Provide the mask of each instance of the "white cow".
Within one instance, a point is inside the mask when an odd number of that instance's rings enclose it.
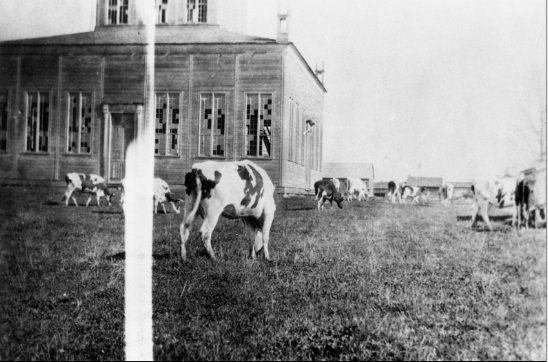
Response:
[[[441,187],[439,189],[439,197],[441,202],[444,207],[448,207],[451,203],[454,193],[454,188],[453,184],[449,183],[443,183]]]
[[[109,206],[111,205],[111,199],[114,194],[108,189],[105,179],[100,176],[92,174],[74,173],[69,173],[64,177],[67,184],[67,188],[62,201],[65,201],[65,205],[68,206],[71,195],[75,205],[79,206],[73,192],[77,190],[83,193],[90,193],[89,199],[87,201],[86,206],[88,206],[94,194],[96,196],[97,204],[100,207],[100,198],[104,196],[106,199]]]
[[[153,209],[154,213],[157,213],[158,203],[162,206],[165,215],[167,212],[164,203],[168,201],[171,205],[175,213],[179,214],[181,209],[177,206],[179,202],[182,202],[183,200],[174,196],[170,189],[168,184],[160,178],[154,178],[153,183]],[[125,193],[124,191],[126,184],[126,179],[121,180],[121,194],[120,205],[123,205],[125,197]]]
[[[185,175],[186,198],[185,202],[184,217],[180,227],[181,243],[181,258],[186,261],[186,244],[197,212],[204,220],[200,232],[203,243],[210,257],[215,260],[215,255],[211,246],[211,236],[220,216],[232,219],[242,219],[248,229],[254,236],[254,240],[250,244],[250,256],[255,259],[256,253],[263,249],[265,259],[270,260],[268,246],[270,229],[273,221],[276,207],[274,197],[275,188],[267,173],[251,161],[245,160],[234,162],[222,162],[208,161],[194,164],[191,171]]]
[[[332,182],[334,186],[336,191],[340,193],[340,180],[337,178],[332,178],[330,181]]]
[[[490,205],[498,206],[500,208],[512,206],[514,205],[514,198],[517,182],[516,178],[510,177],[504,177],[496,180],[482,180],[474,181],[471,187],[474,197],[472,221],[471,226],[473,228],[477,227],[477,219],[480,213],[484,221],[490,230],[494,230],[489,220],[488,211]],[[515,207],[513,211],[514,220],[516,219]]]
[[[366,201],[369,196],[365,183],[359,178],[348,178],[345,179],[347,195],[347,201],[351,201],[355,195],[359,201]]]

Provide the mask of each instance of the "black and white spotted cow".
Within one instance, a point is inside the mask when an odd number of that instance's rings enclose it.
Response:
[[[211,236],[220,216],[231,219],[242,219],[249,231],[255,236],[250,245],[250,256],[255,259],[256,253],[263,249],[265,259],[270,260],[268,246],[270,229],[273,221],[276,207],[274,197],[275,188],[267,173],[261,168],[252,162],[244,160],[235,162],[222,162],[208,161],[194,164],[190,172],[185,175],[186,196],[183,222],[180,227],[181,243],[181,258],[186,261],[186,245],[196,213],[205,219],[200,229],[201,238],[210,257],[215,260],[215,255],[211,246]]]
[[[94,194],[96,196],[97,204],[100,207],[100,198],[104,196],[109,206],[111,205],[111,199],[114,194],[108,189],[105,179],[100,176],[92,174],[74,173],[69,173],[64,177],[67,184],[67,189],[62,201],[65,201],[65,205],[68,206],[69,200],[71,197],[77,207],[78,205],[77,201],[73,194],[76,190],[83,193],[89,193],[91,194],[86,204],[88,206]]]
[[[162,206],[165,215],[167,212],[164,203],[168,201],[171,205],[175,213],[180,214],[180,209],[177,205],[184,200],[176,197],[171,191],[168,184],[163,179],[159,178],[154,178],[153,183],[153,212],[157,214],[158,203]],[[121,180],[121,192],[120,205],[123,205],[125,198],[125,192],[124,190],[126,186],[126,179]]]
[[[404,185],[402,188],[401,194],[401,198],[404,204],[406,199],[410,198],[412,199],[411,204],[417,203],[418,204],[421,199],[425,196],[427,190],[423,187]]]
[[[401,196],[400,184],[394,181],[390,181],[388,184],[388,190],[387,197],[389,201],[389,202],[394,203],[397,201],[401,204],[402,203]]]
[[[323,210],[323,204],[327,201],[329,201],[333,209],[332,201],[336,201],[338,207],[342,209],[342,202],[344,200],[340,193],[336,188],[332,181],[328,180],[320,180],[314,183],[315,195],[315,199],[318,206],[318,210]]]
[[[477,226],[477,220],[480,212],[484,222],[492,232],[493,228],[489,219],[488,211],[490,205],[498,206],[500,208],[508,207],[514,205],[514,199],[517,183],[517,179],[510,177],[503,177],[503,178],[492,180],[478,180],[473,182],[471,189],[474,196],[474,202],[473,206],[474,210],[472,217],[471,227],[474,228]],[[514,207],[513,212],[514,222],[516,217],[516,216]]]

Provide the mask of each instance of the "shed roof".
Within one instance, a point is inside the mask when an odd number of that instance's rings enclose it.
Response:
[[[440,177],[418,177],[408,176],[407,183],[408,184],[412,186],[431,187],[439,187],[443,184],[443,179]]]
[[[448,182],[451,183],[454,187],[455,188],[470,188],[472,186],[472,182],[470,181],[468,182]]]
[[[323,171],[324,177],[335,178],[357,178],[374,180],[374,169],[373,164],[369,163],[324,163]]]
[[[20,45],[113,45],[131,44],[134,45],[147,44],[147,37],[146,28],[143,24],[139,26],[126,26],[96,27],[94,31],[88,32],[36,38],[5,41],[0,44],[5,45],[15,44]],[[233,43],[255,43],[259,44],[276,43],[275,39],[264,38],[231,32],[217,25],[197,24],[185,25],[156,26],[155,43],[160,44]]]

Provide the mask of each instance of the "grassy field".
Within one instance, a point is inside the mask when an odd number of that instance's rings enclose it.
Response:
[[[190,261],[182,263],[178,260],[180,214],[155,214],[153,283],[154,353],[156,359],[337,360],[363,359],[498,360],[546,359],[546,229],[524,231],[519,238],[502,216],[495,217],[495,232],[476,231],[469,228],[471,210],[465,203],[446,209],[435,203],[429,206],[393,205],[377,201],[347,203],[344,209],[317,212],[312,198],[278,199],[278,209],[272,229],[270,249],[273,262],[247,260],[248,237],[241,222],[222,220],[213,235],[213,247],[219,259],[216,263],[206,258],[195,230],[187,246]],[[66,207],[60,204],[62,189],[48,188],[0,187],[0,359],[84,359],[119,360],[124,358],[124,272],[123,215],[120,207]]]

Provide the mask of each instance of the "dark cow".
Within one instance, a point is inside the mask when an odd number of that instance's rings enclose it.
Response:
[[[210,257],[215,260],[215,255],[211,246],[211,236],[220,216],[232,219],[242,219],[247,228],[255,236],[250,245],[250,256],[255,259],[256,253],[263,249],[265,259],[270,260],[268,246],[270,229],[273,221],[276,207],[274,197],[275,188],[267,173],[261,168],[252,162],[244,160],[235,162],[221,162],[209,161],[194,164],[190,172],[185,175],[186,198],[185,202],[184,217],[180,227],[181,243],[181,258],[186,261],[186,245],[196,213],[205,219],[200,229],[201,238]]]
[[[315,192],[315,199],[318,206],[318,210],[323,210],[323,205],[325,201],[329,201],[333,209],[332,201],[336,201],[338,207],[342,209],[342,201],[344,201],[340,194],[336,189],[335,185],[331,181],[327,180],[322,180],[315,182],[314,186]]]
[[[515,218],[518,220],[514,220],[515,226],[518,231],[521,227],[523,222],[525,223],[525,227],[528,228],[529,222],[529,204],[531,191],[528,184],[525,180],[521,180],[516,184],[515,195],[514,197],[516,210],[515,211]]]
[[[69,173],[64,177],[67,184],[67,189],[62,201],[65,201],[67,207],[71,197],[71,195],[75,205],[78,206],[77,200],[72,193],[77,190],[83,193],[89,193],[91,194],[86,204],[88,206],[94,194],[97,200],[97,205],[100,206],[100,197],[105,197],[109,206],[111,205],[111,199],[114,194],[108,189],[105,179],[99,176],[91,174],[75,173]]]

